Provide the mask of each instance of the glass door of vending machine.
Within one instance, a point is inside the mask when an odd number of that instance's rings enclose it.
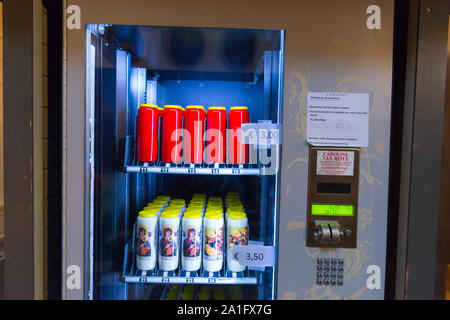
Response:
[[[86,67],[87,121],[91,139],[89,143],[89,200],[87,204],[87,241],[91,254],[89,261],[91,299],[274,299],[276,295],[276,259],[279,186],[284,38],[284,30],[240,29],[86,24]]]

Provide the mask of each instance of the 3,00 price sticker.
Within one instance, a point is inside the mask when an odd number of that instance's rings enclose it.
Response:
[[[259,267],[274,266],[275,260],[275,246],[250,245],[242,246],[238,245],[234,245],[232,251],[232,259],[238,262],[242,265],[253,267]]]
[[[242,136],[244,140],[244,143],[257,146],[260,148],[267,149],[274,145],[281,145],[281,128],[280,124],[271,123],[271,121],[265,121],[263,122],[242,124]]]

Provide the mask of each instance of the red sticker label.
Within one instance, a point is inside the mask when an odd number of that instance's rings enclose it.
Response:
[[[354,168],[354,151],[317,151],[317,158],[316,175],[330,175],[349,176],[353,176]]]

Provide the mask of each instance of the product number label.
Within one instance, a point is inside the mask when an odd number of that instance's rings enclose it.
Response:
[[[212,284],[216,283],[216,279],[214,278],[208,278],[208,283]]]
[[[168,277],[162,277],[162,282],[165,283],[169,283],[170,282],[170,278]]]

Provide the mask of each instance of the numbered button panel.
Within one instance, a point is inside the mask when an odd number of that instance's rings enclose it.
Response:
[[[331,286],[335,287],[335,286],[339,287],[344,285],[344,259],[338,258],[317,258],[316,263],[316,284],[320,286]]]

